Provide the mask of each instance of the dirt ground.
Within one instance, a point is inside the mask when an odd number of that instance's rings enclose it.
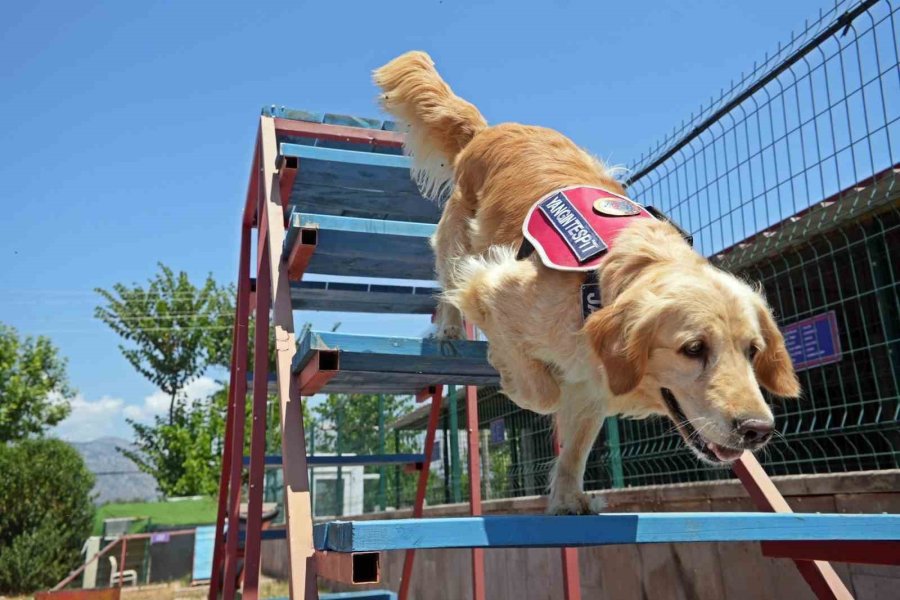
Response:
[[[168,584],[164,584],[134,587],[130,586],[122,587],[121,600],[199,600],[207,598],[209,587],[205,585],[195,586],[182,582],[173,582]],[[288,597],[289,593],[289,587],[287,582],[279,581],[263,577],[260,582],[260,599]],[[0,600],[31,600],[33,596],[16,596],[12,597],[0,595]]]

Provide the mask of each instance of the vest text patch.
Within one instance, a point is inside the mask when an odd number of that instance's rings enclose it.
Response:
[[[569,201],[564,192],[560,191],[539,203],[538,208],[548,219],[550,223],[577,257],[579,262],[582,263],[598,255],[607,249],[607,245],[587,222],[575,206]]]

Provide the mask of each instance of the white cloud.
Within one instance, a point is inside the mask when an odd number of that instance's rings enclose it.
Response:
[[[55,428],[53,433],[63,439],[71,441],[87,441],[102,437],[115,436],[120,437],[124,435],[130,437],[127,429],[127,425],[121,417],[124,401],[119,398],[104,396],[97,400],[91,401],[78,394],[72,400],[71,404],[72,410],[69,416]]]
[[[144,398],[143,403],[139,405],[129,405],[124,408],[123,412],[126,417],[140,422],[151,422],[154,416],[167,414],[170,404],[170,396],[159,390]],[[207,398],[220,387],[220,384],[210,377],[203,376],[192,381],[182,391],[182,397],[190,401]]]
[[[163,392],[158,390],[144,398],[140,403],[128,404],[123,399],[105,396],[97,400],[87,400],[80,393],[72,401],[72,411],[69,417],[57,426],[53,432],[56,436],[69,441],[85,441],[111,436],[131,439],[133,433],[125,418],[141,422],[151,423],[154,416],[167,414],[169,407],[169,396]],[[219,388],[220,384],[210,377],[200,377],[184,387],[183,394],[188,400],[205,399]]]

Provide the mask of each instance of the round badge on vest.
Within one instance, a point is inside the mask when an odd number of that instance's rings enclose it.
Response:
[[[640,208],[629,200],[620,198],[603,198],[596,200],[593,204],[593,210],[599,214],[612,217],[633,216],[640,214]]]

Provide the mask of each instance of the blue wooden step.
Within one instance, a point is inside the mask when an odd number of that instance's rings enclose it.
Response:
[[[589,516],[503,516],[330,522],[314,526],[314,537],[316,550],[347,552],[437,548],[569,547],[638,543],[781,541],[900,541],[900,515],[883,514],[873,515],[776,513],[636,513],[632,514],[604,514]]]
[[[436,223],[440,216],[440,207],[421,196],[409,173],[410,159],[397,153],[324,147],[297,143],[280,143],[280,156],[298,159],[298,168],[288,201],[290,205],[310,213],[378,219],[390,219],[430,223]]]
[[[430,385],[495,385],[499,383],[499,375],[487,361],[487,343],[475,341],[442,341],[429,339],[360,335],[332,332],[307,331],[299,342],[292,369],[297,374],[321,351],[333,351],[337,356],[336,372],[320,391],[324,393],[350,393],[355,392],[413,394]]]
[[[434,278],[434,257],[428,241],[436,226],[430,224],[300,213],[295,211],[291,215],[283,250],[283,257],[288,258],[295,243],[311,243],[309,238],[315,238],[315,249],[306,269],[307,273],[402,279],[430,280]]]
[[[417,464],[425,462],[425,454],[387,454],[383,455],[349,455],[333,456],[311,455],[307,456],[307,465],[311,467],[362,466],[383,466]],[[265,455],[265,465],[275,467],[282,467],[282,455]],[[250,456],[243,456],[243,463],[246,467],[250,462]]]
[[[329,311],[371,313],[412,314],[432,314],[436,307],[436,296],[441,290],[436,285],[426,286],[411,286],[337,282],[309,281],[291,282],[292,307],[297,310]]]

